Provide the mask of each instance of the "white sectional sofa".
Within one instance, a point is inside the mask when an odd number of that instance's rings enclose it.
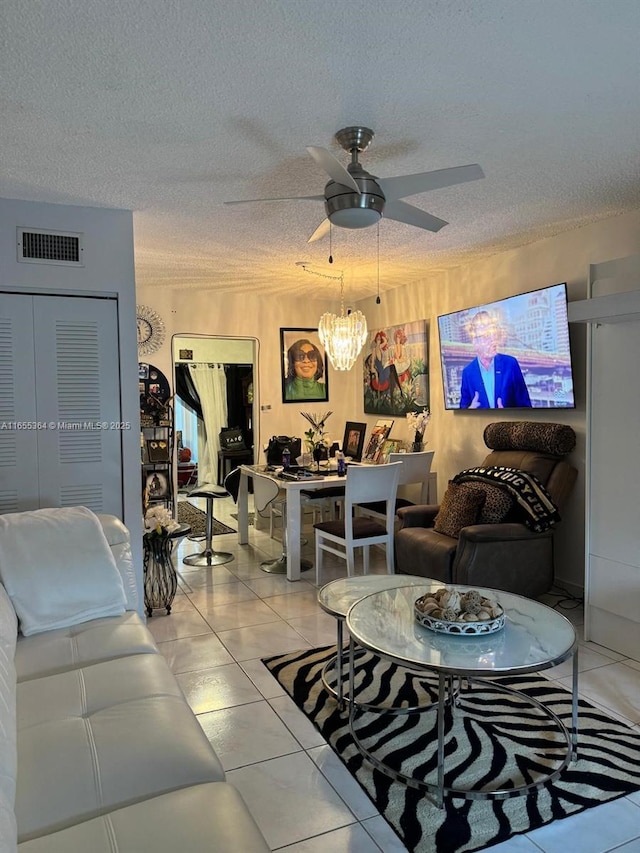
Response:
[[[225,781],[222,766],[140,616],[127,529],[113,516],[95,516],[83,508],[0,515],[0,650],[0,852],[5,853],[72,853],[76,851],[99,853],[251,853],[269,849],[238,791]],[[92,599],[93,565],[102,565],[113,587],[109,559],[118,570],[115,596],[103,592]],[[81,611],[99,610],[105,601],[115,613],[82,621]],[[68,542],[68,580],[65,555],[59,553],[61,541]],[[79,527],[85,546],[79,547],[80,538],[68,532]],[[25,580],[15,561],[24,556]],[[97,554],[95,563],[86,560],[88,552]],[[60,621],[74,624],[45,628]],[[87,577],[78,581],[84,563]],[[76,588],[85,584],[84,598]]]

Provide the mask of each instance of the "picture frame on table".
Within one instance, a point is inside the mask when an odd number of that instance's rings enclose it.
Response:
[[[390,454],[393,453],[406,452],[406,442],[399,439],[386,439],[382,447],[382,448],[378,462],[385,464],[389,462]]]
[[[328,402],[328,361],[325,349],[320,341],[317,328],[280,328],[282,403],[321,402]]]
[[[361,462],[365,438],[366,427],[366,423],[352,422],[346,422],[342,446],[342,451],[345,457],[349,457],[356,462]]]
[[[387,439],[393,425],[394,420],[390,418],[383,418],[377,420],[373,428],[364,457],[365,461],[371,463],[379,463],[384,444]]]

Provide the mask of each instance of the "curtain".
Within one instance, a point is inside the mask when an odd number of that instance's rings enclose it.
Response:
[[[202,408],[200,403],[199,396],[192,379],[189,369],[190,365],[186,363],[177,363],[175,366],[175,388],[176,394],[184,404],[194,411],[198,418],[202,418]]]
[[[227,423],[226,379],[224,367],[220,365],[194,364],[190,363],[189,368],[189,374],[199,398],[202,409],[202,418],[206,435],[206,442],[203,452],[199,452],[198,483],[217,483],[219,440],[219,432]]]
[[[248,445],[252,444],[250,433],[250,424],[247,414],[246,402],[243,390],[243,380],[248,376],[252,376],[253,370],[252,365],[226,365],[227,387],[228,422],[229,427],[237,427],[241,429]]]
[[[193,411],[183,403],[181,398],[178,395],[174,409],[175,431],[182,431],[182,441],[183,447],[188,447],[192,452],[191,463],[197,463],[198,459],[198,449],[199,445],[198,436],[198,426],[201,421]]]

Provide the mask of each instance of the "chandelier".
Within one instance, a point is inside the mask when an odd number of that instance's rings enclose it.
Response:
[[[366,341],[368,333],[366,317],[358,310],[345,314],[344,299],[344,284],[342,271],[339,275],[329,275],[309,268],[303,263],[298,264],[307,272],[328,279],[340,281],[340,316],[327,312],[321,316],[318,325],[318,336],[325,349],[332,367],[336,370],[347,371],[352,368]]]

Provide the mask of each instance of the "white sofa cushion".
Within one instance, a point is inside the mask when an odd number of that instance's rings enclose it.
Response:
[[[18,682],[126,656],[141,654],[158,654],[158,649],[152,636],[138,614],[129,611],[118,617],[107,617],[29,637],[22,637],[18,639],[15,655]]]
[[[124,613],[126,601],[122,581],[100,522],[93,512],[84,507],[42,509],[29,512],[0,515],[0,575],[20,621],[20,629],[25,636],[79,623],[90,619]]]
[[[17,834],[14,810],[17,768],[16,705],[16,673],[14,661],[14,654],[16,646],[17,618],[10,600],[3,586],[0,583],[0,852],[11,853],[16,850]]]
[[[4,853],[14,853],[17,849],[17,835],[16,822],[12,803],[8,795],[0,789],[0,850]]]
[[[246,809],[244,802],[236,789],[227,783],[214,782],[194,786],[166,794],[120,809],[52,834],[19,845],[19,853],[69,853],[73,851],[90,851],[94,853],[111,853],[115,850],[131,853],[234,853],[268,853],[269,848]]]
[[[17,685],[17,705],[19,712],[18,729],[22,732],[30,727],[48,723],[53,720],[75,717],[88,718],[107,708],[149,697],[170,696],[183,698],[183,694],[175,678],[161,655],[134,655],[128,657],[79,668],[62,673],[23,682]]]
[[[0,791],[7,795],[5,802],[9,802],[12,807],[15,794],[15,782],[17,771],[16,738],[16,672],[14,660],[16,641],[17,619],[9,598],[2,584],[0,584]],[[0,851],[5,850],[0,843]]]
[[[141,655],[104,663],[20,684],[17,692],[19,770],[15,805],[19,841],[31,839],[150,797],[198,783],[224,780],[224,771],[207,738],[160,655]]]
[[[126,600],[126,610],[138,610],[139,604],[139,597],[130,542],[130,536],[129,531],[122,521],[115,516],[107,514],[98,514],[97,516],[101,524],[122,579]]]

